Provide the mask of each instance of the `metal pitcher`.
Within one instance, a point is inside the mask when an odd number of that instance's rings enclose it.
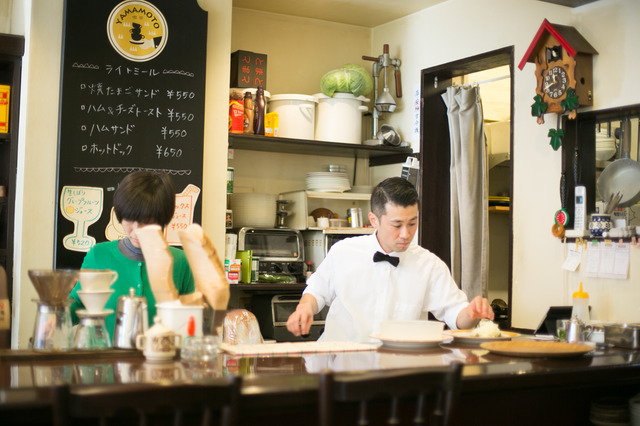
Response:
[[[587,340],[591,335],[593,331],[593,327],[590,325],[584,323],[576,317],[573,317],[570,321],[567,328],[566,334],[567,342],[573,343],[574,342],[583,342]]]
[[[351,208],[347,210],[347,215],[348,221],[351,227],[355,228],[358,227],[364,227],[363,223],[362,212],[361,208]]]
[[[128,349],[136,349],[136,337],[145,333],[148,328],[148,310],[146,298],[142,296],[135,296],[135,288],[129,288],[129,295],[121,296],[118,300],[116,312],[116,319],[113,342],[113,347]]]

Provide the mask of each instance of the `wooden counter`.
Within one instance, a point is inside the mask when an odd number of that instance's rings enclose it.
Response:
[[[138,351],[117,351],[63,354],[41,354],[25,351],[0,351],[0,424],[49,424],[49,389],[52,384],[67,383],[82,385],[158,381],[197,381],[229,374],[241,374],[244,378],[240,413],[242,424],[316,424],[317,373],[326,367],[335,371],[354,371],[414,367],[439,366],[455,360],[464,362],[462,393],[455,424],[487,424],[496,425],[531,424],[560,425],[589,424],[590,402],[604,397],[619,396],[628,398],[640,392],[640,352],[618,348],[597,348],[589,354],[575,357],[511,357],[492,354],[478,346],[449,343],[430,349],[398,351],[382,347],[373,352],[352,352],[297,356],[236,357],[220,353],[216,362],[209,365],[189,365],[177,359],[168,363],[147,363]]]

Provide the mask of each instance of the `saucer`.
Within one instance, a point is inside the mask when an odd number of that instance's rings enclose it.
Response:
[[[112,309],[105,309],[95,312],[89,312],[88,310],[84,309],[78,309],[75,314],[79,317],[98,317],[102,316],[105,317],[113,313],[115,311]]]
[[[153,363],[164,362],[172,361],[175,356],[176,356],[176,352],[172,353],[174,354],[169,353],[165,354],[164,353],[148,354],[143,351],[143,355],[144,355],[146,360]]]
[[[426,340],[422,339],[409,340],[403,339],[397,339],[390,337],[388,337],[378,334],[370,336],[383,342],[383,346],[393,348],[410,349],[438,347],[440,343],[451,341],[452,337],[447,335],[443,335],[439,338]]]

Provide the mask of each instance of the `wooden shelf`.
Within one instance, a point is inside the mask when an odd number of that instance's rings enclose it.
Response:
[[[230,284],[230,290],[240,290],[263,291],[292,291],[299,292],[303,291],[306,287],[306,283],[251,283],[249,284],[240,283],[236,284]]]
[[[510,210],[510,207],[506,206],[490,206],[489,208],[489,212],[498,213],[508,214]]]
[[[405,161],[407,156],[413,155],[413,149],[388,146],[370,146],[366,145],[310,140],[304,140],[276,137],[271,137],[245,134],[229,134],[229,148],[269,152],[280,152],[294,154],[359,158],[369,159],[369,165],[372,166],[401,163]]]
[[[342,193],[326,192],[306,191],[307,198],[320,199],[329,199],[348,200],[352,200],[369,201],[371,197],[371,194],[361,193],[346,192]]]

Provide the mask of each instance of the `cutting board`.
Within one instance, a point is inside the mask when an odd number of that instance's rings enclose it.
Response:
[[[502,341],[498,342],[490,342],[482,343],[480,347],[496,354],[527,357],[556,357],[579,356],[591,351],[595,348],[591,346],[583,344],[559,342],[541,341]]]

